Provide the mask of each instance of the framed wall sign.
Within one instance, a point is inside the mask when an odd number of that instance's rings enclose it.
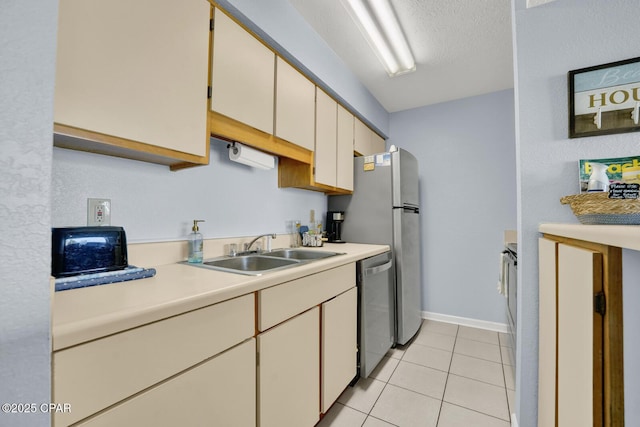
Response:
[[[636,131],[640,131],[640,57],[571,71],[568,74],[569,96],[569,137],[573,138]]]

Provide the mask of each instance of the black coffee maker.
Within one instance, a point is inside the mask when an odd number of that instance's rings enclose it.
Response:
[[[346,243],[341,238],[341,228],[344,221],[344,211],[328,211],[327,214],[326,226],[326,230],[328,242],[333,243]]]

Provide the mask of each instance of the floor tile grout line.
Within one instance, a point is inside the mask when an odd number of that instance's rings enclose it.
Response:
[[[455,373],[450,372],[447,374],[452,375],[461,378],[462,378],[478,382],[484,384],[489,385],[500,388],[505,388],[506,390],[506,387],[502,385],[496,385],[496,384],[474,378],[473,378]]]
[[[457,338],[463,339],[468,341],[472,341],[478,343],[479,343],[496,346],[497,347],[501,347],[499,343],[498,344],[492,343],[485,341],[480,340],[462,336],[461,336]]]
[[[458,336],[458,333],[460,329],[459,324],[456,328],[456,333],[454,343],[451,354],[451,358],[449,362],[449,367],[448,369],[444,387],[443,389],[442,398],[440,402],[440,406],[438,412],[438,416],[436,420],[436,424],[435,427],[437,427],[440,422],[440,418],[446,393],[449,377],[451,374],[450,372],[453,359],[453,354],[454,354]]]
[[[380,393],[375,400],[368,413],[367,412],[367,417],[371,416],[371,413],[375,407],[375,406],[378,402],[380,398],[389,384],[389,381],[393,375],[399,364],[402,359],[402,357],[398,362],[389,376],[389,380],[384,381],[380,381],[385,384]],[[412,341],[408,344],[410,345],[414,342]],[[383,421],[388,422],[388,421],[383,419]],[[402,356],[403,358],[404,356],[404,352]],[[365,421],[366,423],[366,419],[365,417]],[[377,417],[372,417],[375,418]]]
[[[452,351],[452,356],[443,393],[443,399],[442,399],[438,416],[438,420],[436,424],[436,427],[440,421],[440,416],[442,412],[442,407],[445,402],[449,404],[457,406],[461,408],[491,417],[506,422],[510,422],[511,416],[507,393],[506,382],[504,378],[504,365],[502,362],[502,352],[500,352],[500,365],[502,365],[504,386],[500,386],[475,379],[456,374],[451,372],[451,367],[453,360],[453,355],[457,354],[482,360],[487,360],[470,356],[455,352],[455,348],[458,342],[459,335],[457,333],[455,338],[454,347]],[[495,387],[502,388],[505,390],[505,395],[509,420],[507,420],[469,408],[446,401],[445,398],[447,386],[451,375],[471,380],[480,382],[484,384],[491,385]],[[489,361],[496,364],[497,362]],[[464,337],[459,337],[464,339]]]
[[[500,359],[502,363],[503,369],[503,373],[504,387],[505,397],[507,405],[507,410],[508,414],[509,422],[511,422],[511,405],[509,401],[508,389],[507,388],[505,370],[504,366],[505,366],[504,362],[505,362],[503,357],[502,346],[499,347],[500,351]]]
[[[509,423],[510,421],[511,420],[506,420],[502,418],[483,412],[454,403],[450,402],[443,402],[453,406],[454,406],[470,411],[483,415],[490,417],[497,420]]]
[[[445,336],[449,336],[454,338],[453,346],[451,350],[431,346],[422,342],[417,342],[416,339],[422,330],[417,334],[406,344],[395,348],[401,347],[399,357],[384,356],[397,361],[387,379],[383,380],[377,378],[371,377],[371,379],[384,383],[382,389],[370,408],[367,413],[344,404],[341,405],[365,415],[365,419],[361,425],[364,425],[369,417],[382,421],[390,425],[395,426],[396,425],[384,419],[371,415],[374,408],[387,388],[388,385],[427,397],[431,399],[438,400],[438,398],[424,393],[391,383],[390,381],[400,366],[401,361],[409,364],[426,368],[447,374],[441,398],[435,427],[439,424],[442,413],[444,403],[455,406],[505,422],[509,422],[511,415],[511,407],[508,394],[509,390],[506,383],[506,373],[505,369],[511,369],[511,366],[505,364],[504,357],[501,347],[499,333],[497,346],[500,348],[500,362],[492,360],[456,352],[456,347],[459,343],[458,338],[485,344],[496,346],[496,344],[467,337],[460,335],[460,325],[456,325],[456,330],[455,335],[442,333],[434,331],[427,331],[435,334]],[[504,388],[509,420],[505,419],[454,403],[445,400],[445,395],[447,390],[450,375],[496,387]],[[502,371],[503,386],[451,372],[451,368],[453,364],[453,356],[456,354],[469,358],[487,362],[500,364]],[[423,347],[450,353],[450,357],[447,371],[436,368],[404,359],[407,351],[413,344]]]

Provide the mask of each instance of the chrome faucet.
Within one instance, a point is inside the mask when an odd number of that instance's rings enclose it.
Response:
[[[266,233],[268,234],[263,234],[258,236],[249,243],[244,245],[244,253],[250,253],[251,251],[251,246],[259,239],[263,237],[267,236],[274,239],[276,238],[276,234],[274,233]]]

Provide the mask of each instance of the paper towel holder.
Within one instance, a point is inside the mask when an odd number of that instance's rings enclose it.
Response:
[[[267,170],[273,169],[275,166],[275,157],[240,143],[234,141],[227,145],[230,160],[260,169]]]

